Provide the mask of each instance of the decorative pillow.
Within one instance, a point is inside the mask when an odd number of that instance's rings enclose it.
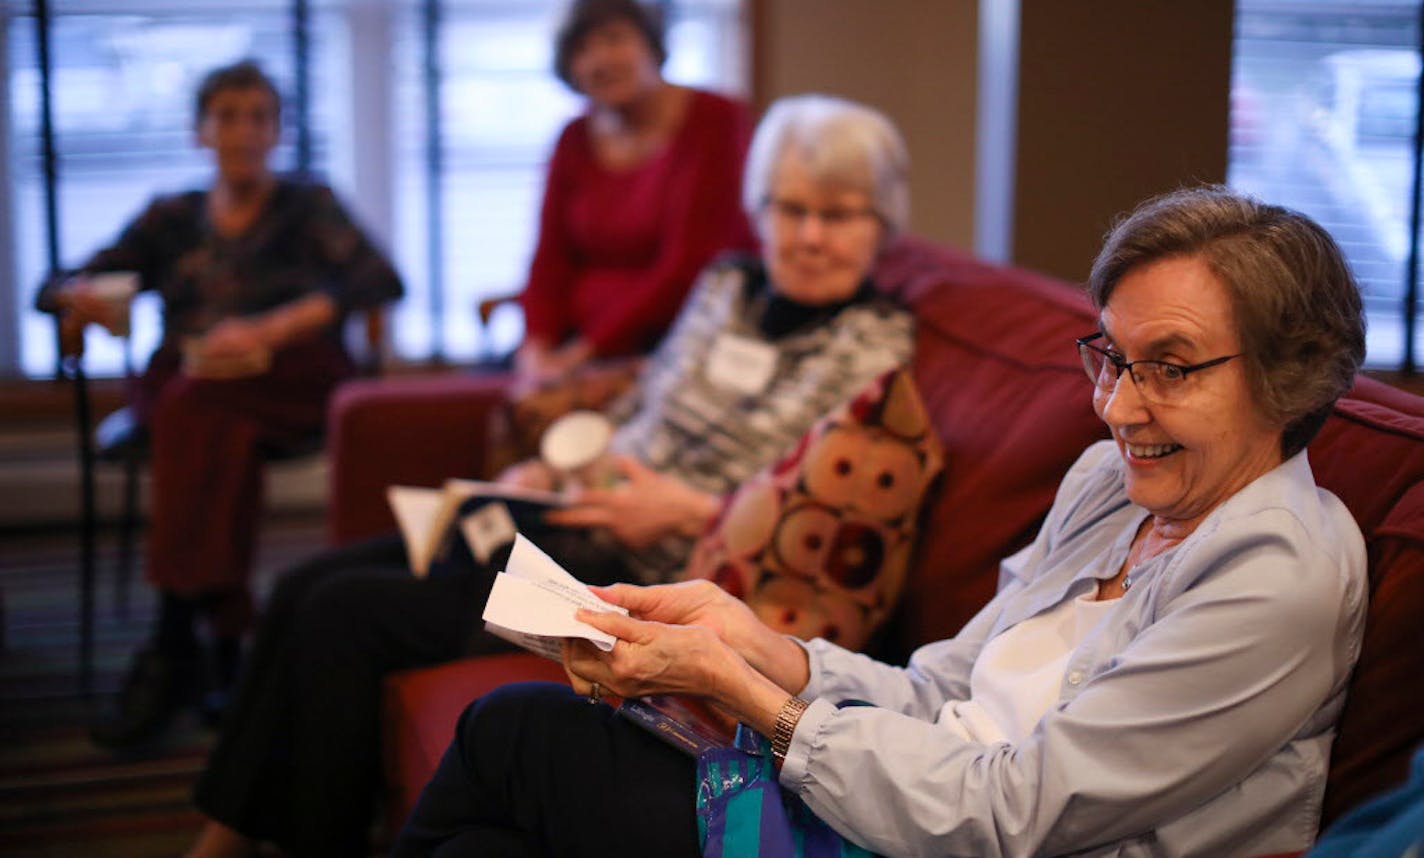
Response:
[[[803,639],[821,637],[858,650],[893,610],[903,585],[914,544],[921,502],[942,465],[942,452],[910,373],[902,368],[881,375],[852,400],[816,423],[782,459],[747,481],[729,499],[694,549],[685,577],[711,579],[727,591],[745,600],[770,627]]]

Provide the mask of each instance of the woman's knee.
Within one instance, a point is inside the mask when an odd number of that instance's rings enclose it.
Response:
[[[548,719],[561,717],[560,712],[571,702],[588,706],[586,700],[574,694],[569,686],[560,683],[531,681],[510,683],[498,687],[472,701],[461,715],[461,729],[479,730],[493,726],[530,724]]]
[[[525,760],[534,765],[528,756],[546,750],[557,752],[549,741],[550,735],[559,735],[575,725],[569,722],[570,715],[577,719],[580,709],[593,710],[583,699],[576,696],[568,686],[549,682],[519,682],[501,686],[469,703],[458,720],[455,733],[455,746],[467,768],[487,761],[487,749],[500,749],[512,754],[513,759]],[[576,704],[573,713],[568,712],[570,702]]]
[[[349,639],[385,620],[388,612],[399,609],[399,602],[392,598],[392,589],[400,587],[399,576],[402,570],[364,567],[336,571],[313,577],[297,605],[295,621],[305,634],[328,640],[335,638]],[[418,586],[420,582],[406,574],[406,586]]]
[[[345,568],[339,550],[328,550],[315,555],[280,574],[266,602],[265,614],[272,615],[292,614],[300,610],[311,592],[325,579],[339,573]]]
[[[152,432],[187,431],[231,410],[226,397],[220,395],[219,387],[211,381],[189,377],[180,373],[166,380],[153,398],[148,410],[147,419]]]
[[[365,609],[372,598],[380,597],[364,592],[371,586],[360,582],[371,579],[398,579],[410,576],[405,572],[404,553],[398,536],[391,535],[325,550],[305,560],[280,577],[269,603],[307,616],[307,620],[318,619],[331,612],[341,615],[355,608]]]

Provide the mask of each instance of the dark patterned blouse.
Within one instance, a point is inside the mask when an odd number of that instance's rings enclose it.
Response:
[[[207,190],[156,197],[124,230],[113,245],[97,252],[82,266],[82,271],[134,271],[140,275],[141,289],[158,291],[164,302],[164,343],[203,332],[223,318],[261,313],[319,291],[330,295],[337,307],[337,319],[330,331],[339,333],[343,319],[350,310],[370,307],[400,298],[404,287],[392,266],[346,213],[328,186],[281,178],[263,210],[245,231],[233,237],[216,232],[207,214]]]

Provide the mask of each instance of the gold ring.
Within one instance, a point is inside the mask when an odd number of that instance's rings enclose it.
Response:
[[[592,683],[587,699],[588,703],[595,704],[600,702],[601,694],[601,686],[599,682],[596,681]]]

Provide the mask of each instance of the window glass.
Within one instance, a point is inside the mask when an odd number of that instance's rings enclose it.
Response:
[[[393,0],[375,6],[354,0],[313,0],[310,27],[312,165],[390,252],[407,285],[407,297],[392,313],[393,347],[400,358],[473,360],[510,349],[523,333],[517,307],[498,315],[485,332],[476,313],[478,300],[519,291],[534,244],[545,162],[561,126],[580,111],[582,102],[552,75],[552,40],[565,0],[442,0],[436,62],[443,82],[436,100],[443,162],[438,210],[429,209],[424,32],[420,0]],[[153,195],[203,186],[210,178],[209,161],[193,142],[190,107],[196,84],[207,69],[245,57],[256,57],[290,100],[295,63],[290,0],[54,0],[52,7],[53,104],[59,160],[60,263],[74,267],[113,238]],[[30,4],[11,0],[7,30],[9,156],[15,286],[0,298],[13,301],[19,336],[19,371],[33,378],[50,375],[55,365],[54,322],[29,308],[47,263],[40,137],[38,55]],[[668,78],[678,82],[742,94],[744,62],[739,0],[681,0],[663,5],[670,9]],[[96,330],[89,334],[86,367],[93,375],[118,375],[123,367],[122,343]],[[160,330],[157,300],[142,295],[135,306],[133,352],[140,362],[156,344]],[[289,110],[273,165],[278,171],[294,167],[296,130]],[[356,86],[371,77],[370,62],[389,71],[376,87]],[[437,240],[438,274],[431,270],[431,235]]]
[[[434,285],[429,264],[431,226],[427,173],[423,26],[417,9],[404,20],[396,57],[402,71],[397,102],[397,153],[398,256],[408,279],[408,299],[398,312],[395,329],[397,351],[406,358],[421,358],[435,351],[455,360],[475,359],[508,348],[513,342],[492,343],[480,326],[476,307],[481,298],[518,292],[535,233],[544,159],[558,129],[578,109],[578,101],[550,74],[550,34],[561,4],[531,0],[527,2],[446,3],[437,45],[441,84],[438,99],[443,168],[436,233],[442,282]],[[502,313],[500,319],[515,326],[504,339],[518,340],[518,321]]]
[[[53,112],[58,164],[59,245],[62,265],[74,266],[112,240],[154,195],[205,186],[211,172],[205,153],[194,145],[192,109],[196,85],[210,68],[246,57],[257,58],[287,96],[292,92],[293,60],[290,16],[284,4],[210,2],[167,7],[144,4],[55,4],[51,30]],[[48,375],[56,365],[52,319],[30,311],[34,291],[47,268],[40,123],[39,68],[33,17],[18,16],[9,20],[9,116],[17,316],[21,321],[21,371],[30,376]],[[95,375],[116,375],[123,367],[121,342],[96,330],[89,333],[85,367]],[[160,330],[157,301],[145,295],[136,303],[133,325],[134,352],[141,361],[156,345]],[[293,166],[295,134],[289,111],[273,166],[283,170]],[[313,153],[320,164],[322,146]]]
[[[1239,0],[1232,88],[1228,182],[1233,186],[1310,215],[1330,231],[1345,252],[1362,286],[1369,323],[1367,364],[1379,367],[1397,367],[1403,359],[1405,281],[1420,63],[1418,48],[1418,3],[1389,0],[1298,3],[1279,0]]]

